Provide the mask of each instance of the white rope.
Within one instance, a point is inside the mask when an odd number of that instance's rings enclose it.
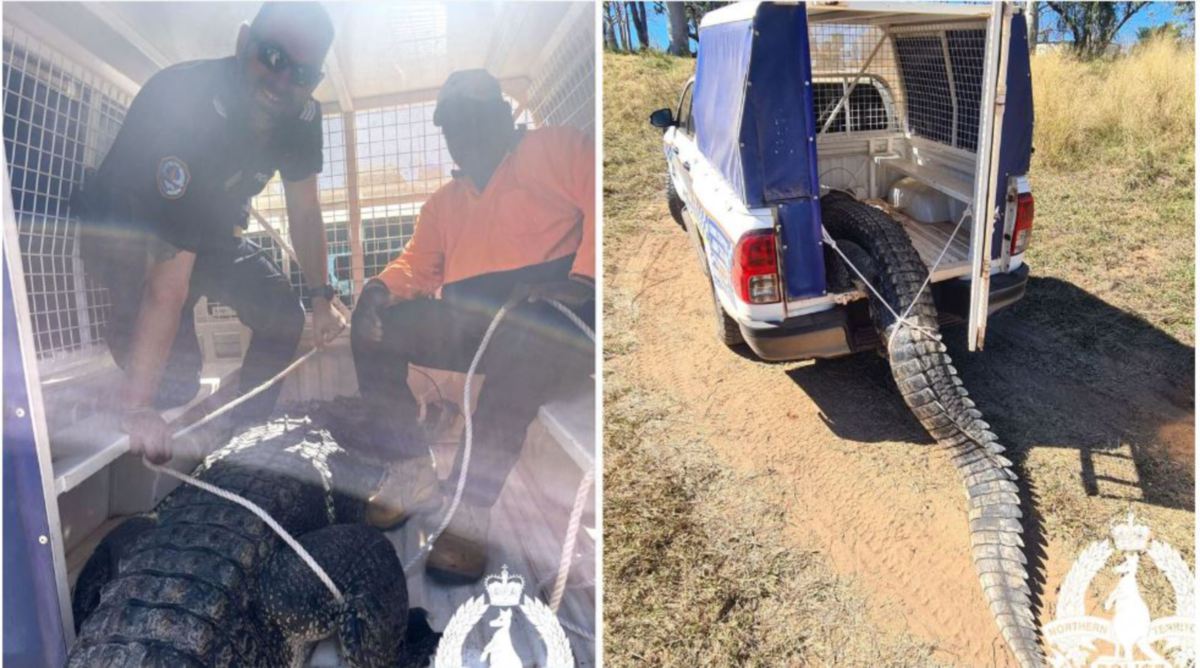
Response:
[[[430,536],[424,547],[403,566],[406,575],[417,562],[429,552],[437,539],[445,530],[461,502],[473,444],[473,421],[470,403],[472,384],[479,363],[497,327],[509,310],[516,302],[510,302],[499,309],[486,330],[467,372],[463,400],[465,423],[463,461],[450,507],[437,528]],[[152,471],[167,475],[244,507],[262,520],[302,559],[332,594],[339,605],[344,604],[344,597],[330,577],[301,544],[297,541],[263,509],[245,498],[188,475],[143,459],[143,464]],[[560,603],[577,537],[587,490],[592,484],[595,469],[589,469],[580,484],[564,544],[552,602],[552,609],[556,610]],[[268,380],[193,424],[172,434],[169,440],[174,440],[192,432],[261,393],[312,357],[320,349],[314,348]],[[594,342],[594,332],[585,322],[563,304],[555,300],[544,300],[562,313]],[[560,623],[580,635],[590,639],[591,635],[560,619]]]
[[[247,499],[170,468],[154,464],[143,458],[143,464],[150,470],[157,473],[152,487],[157,491],[158,483],[158,474],[164,474],[244,507],[265,522],[282,539],[289,545],[317,576],[332,594],[339,605],[344,604],[344,597],[328,575],[307,551],[263,509]],[[311,358],[320,349],[313,348],[266,381],[219,408],[198,421],[171,434],[168,440],[175,440],[191,433],[265,391],[275,383],[281,380]]]
[[[903,316],[895,310],[875,287],[843,252],[823,225],[821,229],[822,240],[834,250],[874,295],[883,306],[889,311],[896,321],[896,325],[889,336],[887,346],[889,353],[894,340],[895,335],[902,326],[922,333],[933,339],[940,338],[937,332],[909,320],[909,314],[923,292],[929,284],[933,274],[944,258],[962,225],[970,211],[969,207],[961,215],[952,233],[933,264],[929,268],[925,280],[904,311]]]
[[[593,467],[588,469],[580,483],[571,513],[561,553],[558,574],[553,588],[549,606],[556,613],[560,607],[574,554],[577,538],[588,493],[594,480],[595,471]]]
[[[471,407],[472,387],[478,365],[496,329],[509,310],[519,302],[511,300],[500,308],[491,321],[482,338],[466,374],[463,396],[464,434],[463,458],[450,506],[437,527],[429,536],[423,546],[403,565],[406,574],[412,570],[420,560],[430,552],[436,541],[448,526],[458,508],[463,494],[473,446],[473,419]],[[564,305],[554,299],[543,300],[561,312],[594,342],[595,338],[594,333],[580,318]]]
[[[321,349],[313,348],[295,360],[281,371],[271,378],[214,411],[206,415],[200,420],[172,434],[170,440],[180,438],[191,433],[265,391],[276,382],[288,375],[317,353]]]
[[[344,597],[330,577],[301,544],[297,541],[264,510],[252,502],[240,496],[178,471],[143,460],[143,462],[150,470],[168,475],[179,480],[246,508],[262,520],[286,542],[317,576],[334,597],[339,605],[344,605]]]
[[[947,242],[930,268],[925,279],[920,288],[899,320],[906,323],[908,316],[919,297],[929,284],[934,272],[940,264],[956,236],[963,223],[970,212],[970,207],[965,208]],[[887,348],[890,352],[895,335],[899,331],[899,327],[895,327],[889,337]]]

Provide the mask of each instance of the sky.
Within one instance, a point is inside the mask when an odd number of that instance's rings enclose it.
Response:
[[[1153,2],[1150,6],[1142,10],[1127,23],[1118,34],[1117,41],[1124,45],[1136,42],[1138,28],[1160,25],[1173,19],[1173,10],[1174,2]],[[651,45],[656,49],[666,50],[669,40],[668,20],[665,14],[657,14],[653,9],[653,3],[648,3],[647,20]],[[1055,25],[1055,16],[1047,9],[1042,15],[1042,22],[1046,28]],[[694,40],[691,48],[696,49]]]

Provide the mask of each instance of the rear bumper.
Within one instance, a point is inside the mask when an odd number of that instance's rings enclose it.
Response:
[[[943,324],[960,323],[966,321],[970,298],[970,285],[968,281],[950,280],[934,285],[934,296],[940,319]],[[1029,267],[1023,264],[1016,269],[1006,273],[992,275],[990,279],[988,309],[990,314],[1007,307],[1021,299],[1024,295],[1028,279]]]
[[[756,329],[741,326],[742,337],[759,358],[769,361],[783,361],[840,357],[851,353],[875,349],[879,343],[869,316],[866,299],[851,304],[816,313],[788,318],[775,327]],[[965,321],[969,303],[969,282],[952,280],[933,285],[933,293],[942,326]],[[1028,279],[1028,267],[1023,265],[1011,272],[993,275],[990,282],[989,313],[993,313],[1014,303],[1023,297]]]

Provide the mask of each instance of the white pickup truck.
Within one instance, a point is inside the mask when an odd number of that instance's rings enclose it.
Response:
[[[1025,20],[1009,3],[903,3],[838,1],[796,4],[740,3],[712,11],[701,21],[696,77],[685,86],[677,108],[654,111],[649,121],[663,130],[669,176],[667,194],[671,213],[695,243],[710,283],[718,336],[729,346],[745,344],[766,361],[824,358],[881,348],[906,405],[951,457],[962,478],[969,502],[970,550],[988,606],[1018,665],[1030,668],[1046,664],[1031,609],[1018,479],[998,439],[968,396],[942,340],[941,324],[966,320],[969,350],[982,348],[988,314],[1023,297],[1029,270],[1022,261],[1030,240],[1034,209],[1027,176],[1032,150],[1032,92]]]
[[[711,282],[719,335],[729,345],[747,344],[761,359],[784,360],[834,357],[876,347],[879,341],[867,311],[867,293],[853,284],[823,236],[819,197],[836,191],[883,210],[901,226],[931,272],[932,291],[942,323],[968,321],[968,348],[982,348],[987,315],[1023,297],[1028,270],[1023,262],[1033,223],[1033,199],[1026,176],[1032,151],[1033,116],[1029,61],[1022,16],[989,4],[816,2],[790,10],[806,25],[770,30],[760,23],[764,15],[790,12],[768,4],[740,3],[707,14],[702,24],[696,76],[685,86],[676,109],[656,110],[650,122],[663,130],[669,175],[667,193],[671,213],[694,241]]]

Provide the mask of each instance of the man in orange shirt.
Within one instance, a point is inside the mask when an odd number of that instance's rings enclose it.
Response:
[[[373,497],[369,519],[379,527],[396,524],[417,512],[435,518],[444,498],[425,436],[417,426],[418,405],[407,383],[409,363],[465,372],[495,312],[510,299],[521,299],[496,330],[479,368],[485,376],[474,413],[474,444],[463,499],[447,530],[436,542],[426,564],[430,573],[473,580],[483,575],[489,513],[520,454],[527,428],[541,406],[566,383],[587,377],[593,368],[593,345],[560,313],[537,297],[559,300],[591,324],[594,320],[594,150],[590,138],[568,128],[517,128],[497,80],[483,69],[453,72],[439,93],[433,123],[442,129],[448,149],[459,170],[424,204],[412,237],[401,254],[363,288],[353,319],[352,344],[360,391],[372,415],[372,439],[388,444],[393,462],[379,492]],[[461,450],[447,485],[454,486],[461,466]]]

